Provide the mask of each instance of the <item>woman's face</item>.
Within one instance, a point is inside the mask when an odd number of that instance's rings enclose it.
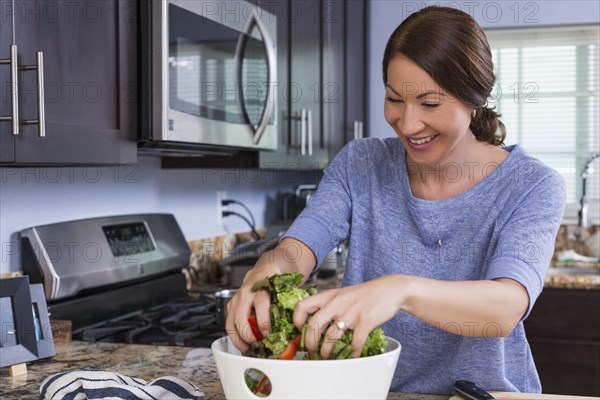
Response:
[[[403,143],[410,161],[418,163],[433,164],[451,161],[460,161],[462,154],[468,154],[468,146],[477,142],[469,127],[473,109],[450,95],[444,90],[422,69],[406,57],[399,55],[391,60],[388,65],[388,80],[386,86],[386,96],[384,110],[385,119],[389,123]]]

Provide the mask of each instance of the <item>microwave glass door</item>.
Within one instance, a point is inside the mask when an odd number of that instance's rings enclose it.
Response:
[[[170,3],[168,12],[169,48],[169,103],[171,108],[184,113],[202,118],[230,123],[249,125],[256,131],[267,108],[269,84],[269,67],[267,50],[258,25],[249,21],[246,32],[242,32],[189,11]]]

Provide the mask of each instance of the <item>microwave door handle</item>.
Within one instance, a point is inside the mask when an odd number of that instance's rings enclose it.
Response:
[[[276,68],[276,54],[273,46],[273,42],[268,32],[256,11],[255,11],[252,19],[256,24],[260,33],[263,38],[263,42],[267,57],[268,74],[267,89],[267,95],[262,114],[254,135],[253,141],[256,146],[260,141],[275,110],[275,97],[276,93],[275,88],[275,83],[277,79]]]
[[[243,32],[239,34],[235,52],[235,65],[237,81],[236,96],[239,96],[238,106],[243,120],[250,130],[250,135],[253,140],[255,135],[253,133],[254,129],[251,123],[243,98],[242,66],[242,58],[247,40],[246,35],[252,27],[252,18]]]

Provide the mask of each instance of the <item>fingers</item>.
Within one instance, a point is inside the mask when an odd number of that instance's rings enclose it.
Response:
[[[256,314],[256,318],[259,328],[264,335],[270,333],[270,302],[268,293],[264,292],[253,293],[246,289],[240,289],[232,299],[227,304],[228,315],[226,321],[226,330],[232,341],[235,347],[244,352],[249,349],[249,344],[257,341],[248,320],[252,310],[254,308]]]
[[[320,353],[323,358],[329,358],[332,349],[336,341],[342,338],[345,329],[351,329],[351,324],[347,321],[353,321],[353,317],[349,315],[343,318],[339,318],[340,304],[336,304],[335,299],[343,303],[340,299],[340,290],[329,290],[306,298],[299,302],[294,312],[293,321],[297,328],[301,329],[306,323],[307,327],[305,338],[305,347],[310,353],[319,350],[319,345],[322,339]],[[344,321],[346,327],[342,330],[333,322]]]
[[[353,330],[352,349],[353,349],[352,354],[352,358],[356,358],[360,357],[363,348],[370,332],[369,330],[366,330],[360,326]]]
[[[330,322],[335,316],[331,307],[325,307],[331,297],[328,292],[324,292],[308,297],[300,301],[294,311],[293,322],[300,331],[304,325],[308,325],[305,337],[305,348],[310,352],[314,352],[318,350],[319,342],[323,333],[328,327]],[[310,314],[314,314],[309,321],[308,317]]]
[[[327,292],[321,292],[323,293],[316,294],[303,299],[298,303],[294,311],[293,318],[293,322],[300,331],[306,323],[309,315],[314,313],[323,307],[328,301]]]
[[[346,329],[353,329],[353,336],[351,346],[351,357],[360,357],[363,348],[369,334],[380,322],[369,316],[371,311],[362,309],[358,304],[355,294],[351,294],[350,289],[344,288],[325,291],[304,299],[298,303],[293,316],[293,322],[299,330],[306,324],[305,348],[310,352],[318,351],[321,339],[320,355],[326,359],[330,357],[336,341],[341,339]],[[341,330],[337,324],[340,320],[344,323]],[[336,353],[340,350],[336,346]]]
[[[238,293],[228,302],[227,307],[227,315],[226,322],[225,326],[227,333],[235,347],[242,352],[248,351],[249,345],[245,341],[241,340],[240,335],[236,326],[235,321],[233,310],[237,310],[238,308],[239,298]]]
[[[270,309],[270,302],[269,293],[262,291],[255,294],[254,303],[254,308],[258,325],[259,328],[263,336],[267,336],[271,332]]]
[[[346,329],[352,329],[351,326],[346,323],[344,318],[339,318],[331,324],[325,333],[325,337],[324,337],[320,352],[321,356],[325,359],[329,359],[331,355],[332,350],[336,341],[342,338]],[[344,321],[344,325],[347,326],[343,329],[339,329],[337,322]]]

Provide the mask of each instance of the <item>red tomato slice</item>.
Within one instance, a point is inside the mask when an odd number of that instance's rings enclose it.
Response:
[[[252,332],[255,337],[258,341],[262,341],[264,337],[263,336],[259,328],[257,323],[256,316],[251,314],[248,318],[248,322]]]
[[[272,389],[270,381],[266,375],[261,379],[261,380],[258,385],[254,391],[254,394],[262,394],[266,396],[270,395]]]
[[[297,351],[297,347],[293,340],[289,342],[286,348],[281,354],[279,358],[285,360],[289,360],[293,359]]]
[[[301,335],[297,337],[291,341],[293,343],[297,346],[295,347],[299,347],[301,343],[301,339],[302,339]]]

